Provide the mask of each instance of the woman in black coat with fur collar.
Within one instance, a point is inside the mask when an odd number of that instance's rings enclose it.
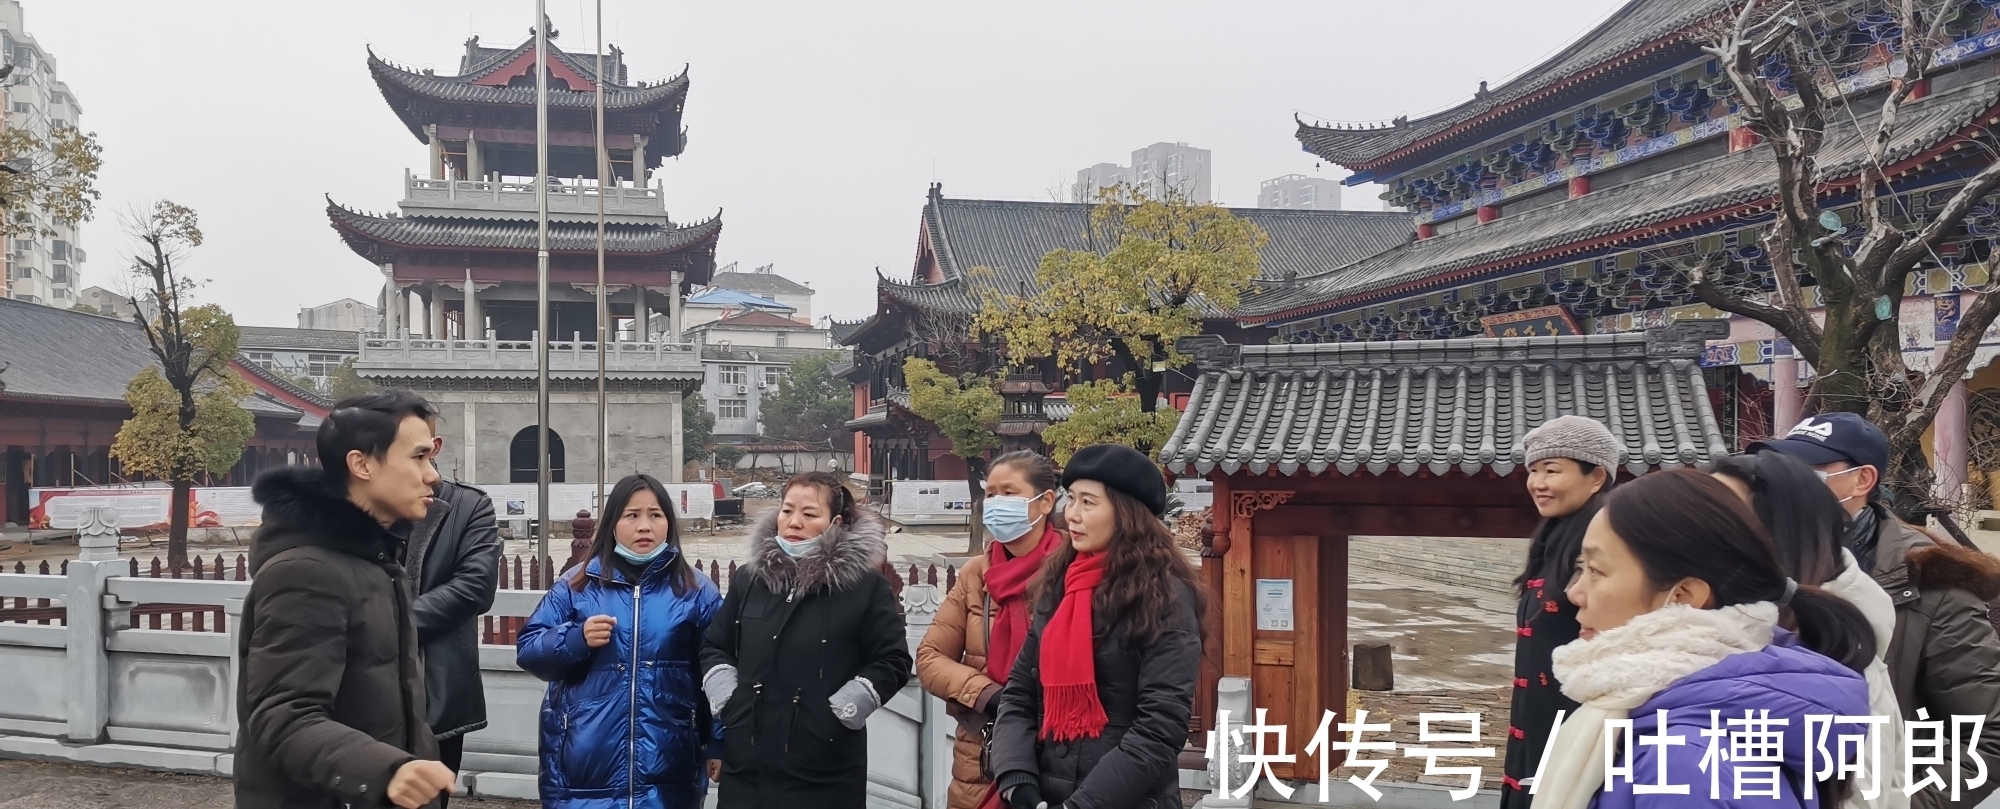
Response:
[[[911,678],[913,661],[901,612],[889,582],[878,571],[887,554],[882,521],[861,509],[838,479],[823,472],[794,476],[785,486],[783,505],[761,518],[751,537],[751,562],[736,572],[702,649],[703,687],[713,714],[724,723],[724,753],[718,800],[719,809],[864,807],[868,768],[865,723],[869,715],[896,694]]]

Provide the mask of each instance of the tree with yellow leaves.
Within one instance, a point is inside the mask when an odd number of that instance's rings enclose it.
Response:
[[[124,396],[134,415],[121,426],[111,451],[128,473],[166,480],[172,487],[169,515],[168,564],[176,570],[186,566],[191,491],[198,475],[225,473],[238,461],[255,422],[239,403],[254,391],[228,367],[237,353],[240,332],[230,315],[215,304],[188,306],[188,299],[200,283],[179,275],[174,264],[203,239],[194,210],[163,200],[148,215],[128,221],[127,228],[146,248],[134,261],[133,273],[149,286],[160,304],[157,317],[148,318],[135,302],[133,317],[143,331],[156,361],[131,380]]]
[[[1136,395],[1140,412],[1155,412],[1165,372],[1188,361],[1173,349],[1178,338],[1199,334],[1204,314],[1232,310],[1259,274],[1259,252],[1269,240],[1263,229],[1217,205],[1194,203],[1175,191],[1164,198],[1122,202],[1136,197],[1122,187],[1105,188],[1091,213],[1091,243],[1109,246],[1108,251],[1057,249],[1043,257],[1035,277],[1039,292],[1010,293],[986,284],[980,313],[973,318],[974,333],[1002,340],[1009,364],[1018,367],[1051,356],[1066,373],[1082,377],[1107,360],[1116,360]]]
[[[986,453],[999,445],[997,429],[1003,415],[1003,400],[990,378],[970,374],[952,378],[930,360],[912,357],[904,362],[904,377],[910,389],[910,412],[932,423],[952,444],[951,454],[965,462],[971,510],[969,552],[976,553],[983,549],[984,531],[981,516]]]
[[[1101,380],[1069,386],[1064,393],[1072,409],[1072,417],[1046,428],[1041,435],[1049,454],[1059,465],[1065,465],[1076,451],[1091,444],[1110,443],[1153,449],[1163,445],[1177,425],[1180,414],[1173,410],[1149,410],[1142,407],[1138,397],[1121,380]]]

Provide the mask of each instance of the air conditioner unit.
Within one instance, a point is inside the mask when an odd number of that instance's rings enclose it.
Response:
[[[768,388],[768,381],[764,380],[759,380],[757,386],[760,390]]]
[[[747,394],[748,390],[747,384],[740,384],[736,386],[736,390],[738,394]]]

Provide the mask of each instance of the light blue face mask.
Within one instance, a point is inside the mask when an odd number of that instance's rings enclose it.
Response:
[[[993,539],[1002,543],[1012,542],[1025,536],[1033,529],[1036,521],[1030,517],[1029,509],[1031,504],[1043,495],[1038,495],[1032,499],[1013,496],[990,496],[985,499],[982,509],[982,522]]]
[[[803,540],[789,540],[781,536],[774,537],[777,544],[787,555],[795,559],[802,557],[812,552],[830,534],[838,528],[840,522],[836,518],[820,536]]]
[[[650,552],[643,554],[636,553],[620,543],[614,543],[614,552],[626,560],[635,564],[644,565],[649,564],[670,549],[664,541],[653,548]]]

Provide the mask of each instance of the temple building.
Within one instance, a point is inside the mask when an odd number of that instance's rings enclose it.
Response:
[[[1795,423],[1811,370],[1772,328],[1700,305],[1688,286],[1686,268],[1705,258],[1722,258],[1725,285],[1752,291],[1771,291],[1776,283],[1759,237],[1776,212],[1776,180],[1770,157],[1728,99],[1728,78],[1702,47],[1709,28],[1735,7],[1724,1],[1632,0],[1596,28],[1543,63],[1442,113],[1374,125],[1299,124],[1295,134],[1307,152],[1353,171],[1347,184],[1378,183],[1418,238],[1332,270],[1262,285],[1233,313],[1244,326],[1274,330],[1271,342],[1302,343],[1631,332],[1689,318],[1728,318],[1732,332],[1701,356],[1705,385],[1729,447],[1736,448]],[[2000,108],[2000,21],[1989,3],[1966,0],[1945,27],[1953,42],[1940,48],[1936,66],[1903,109],[1884,167],[1912,218],[1921,218],[1992,157],[1976,145]],[[1908,282],[1899,310],[1905,360],[1913,371],[1926,372],[1955,330],[1963,302],[1989,282],[1989,240],[2000,231],[2000,200],[1989,199]],[[1863,97],[1885,91],[1895,14],[1870,5],[1822,40],[1824,55],[1842,92]],[[1862,99],[1834,117],[1819,162],[1825,206],[1854,221],[1855,185],[1866,154],[1856,128],[1871,132],[1881,105]],[[1936,423],[1940,486],[1955,500],[1967,466],[1967,397],[1961,395]],[[1989,332],[1969,375],[1971,409],[1999,414],[2000,382],[2000,368],[1985,367],[2000,351],[2000,332]],[[1788,94],[1790,76],[1770,76]]]
[[[832,323],[833,340],[856,350],[853,363],[837,369],[855,385],[855,476],[866,477],[872,489],[887,480],[965,479],[964,461],[950,454],[951,444],[927,422],[911,414],[902,363],[913,356],[931,359],[949,374],[1001,372],[1006,409],[999,430],[1004,444],[995,454],[1015,449],[1043,449],[1040,432],[1069,414],[1061,393],[1068,380],[1050,361],[1009,372],[998,367],[998,354],[968,340],[964,319],[980,309],[979,287],[987,284],[1011,294],[1030,294],[1037,288],[1036,271],[1043,256],[1056,249],[1109,249],[1091,242],[1090,204],[951,199],[933,184],[923,209],[914,265],[906,277],[878,279],[878,311],[860,323]],[[1271,238],[1261,254],[1261,283],[1326,272],[1409,240],[1408,216],[1396,213],[1260,209],[1230,209],[1266,230]],[[1194,379],[1186,374],[1171,374],[1161,393],[1169,406],[1183,406]],[[1226,312],[1209,312],[1205,330],[1240,341],[1245,336]],[[1126,370],[1113,361],[1099,371],[1106,377],[1121,376]]]
[[[686,74],[655,82],[629,80],[622,52],[613,47],[604,60],[605,134],[611,174],[598,177],[593,116],[597,58],[561,51],[551,35],[548,50],[549,178],[537,178],[534,38],[510,48],[484,48],[476,37],[467,42],[456,76],[406,68],[369,53],[368,69],[389,107],[429,154],[421,171],[405,171],[399,213],[377,214],[328,200],[329,220],[348,246],[384,276],[380,322],[361,341],[357,373],[381,384],[418,390],[442,408],[448,437],[439,465],[445,473],[473,483],[533,482],[536,476],[536,339],[550,342],[550,467],[557,482],[590,482],[597,467],[596,343],[597,213],[601,202],[606,218],[606,278],[610,313],[607,348],[611,478],[641,470],[671,481],[681,476],[681,399],[701,384],[703,368],[695,346],[682,342],[681,301],[691,288],[710,283],[721,222],[718,215],[685,223],[669,217],[655,170],[687,144],[682,119],[689,83]],[[537,183],[546,182],[550,221],[549,335],[537,335]]]

